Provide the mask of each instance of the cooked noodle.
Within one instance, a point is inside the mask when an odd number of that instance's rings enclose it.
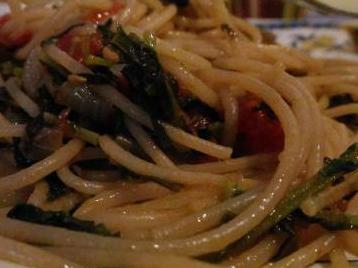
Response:
[[[15,61],[0,62],[0,99],[2,106],[0,117],[0,150],[2,175],[0,185],[0,259],[34,267],[235,267],[307,267],[328,253],[333,267],[349,267],[343,251],[357,254],[357,218],[358,192],[356,159],[344,159],[353,147],[335,161],[350,145],[358,141],[356,129],[358,109],[358,65],[354,61],[314,59],[301,52],[274,44],[264,44],[262,31],[230,13],[229,0],[192,0],[184,7],[174,1],[146,0],[115,0],[39,1],[9,0],[10,15],[0,19],[0,53],[11,47]],[[292,252],[283,250],[293,233],[301,245]],[[309,230],[318,224],[324,227],[312,235]],[[325,213],[336,213],[330,219],[324,218]],[[25,213],[29,209],[37,213]]]

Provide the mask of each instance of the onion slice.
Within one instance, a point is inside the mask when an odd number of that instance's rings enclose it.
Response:
[[[24,88],[27,94],[28,94],[32,97],[36,97],[37,93],[37,90],[41,85],[44,74],[44,69],[42,65],[39,60],[39,54],[41,53],[41,49],[42,48],[38,47],[31,51],[24,65],[24,69],[23,82]]]
[[[17,78],[12,77],[5,82],[5,88],[8,94],[13,98],[17,105],[18,105],[26,112],[32,117],[37,117],[40,113],[40,109],[38,105],[28,96],[22,91],[18,85],[19,84]]]
[[[60,49],[56,46],[52,44],[45,47],[44,50],[50,58],[56,62],[58,64],[62,66],[70,72],[74,74],[93,74],[93,72],[88,68],[74,59],[65,52]]]
[[[112,86],[106,85],[97,86],[93,87],[94,92],[100,96],[108,102],[114,105],[131,118],[145,126],[153,130],[153,127],[150,116],[140,107],[132,102],[125,96]]]

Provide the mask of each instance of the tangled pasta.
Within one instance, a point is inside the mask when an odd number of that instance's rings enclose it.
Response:
[[[316,59],[295,50],[266,42],[260,30],[232,14],[229,1],[217,0],[166,1],[152,0],[119,0],[33,1],[7,0],[11,13],[0,18],[0,135],[1,139],[0,198],[0,259],[35,267],[308,267],[328,253],[334,267],[348,265],[343,250],[358,254],[356,243],[358,220],[356,215],[358,152],[356,125],[358,86],[358,64],[350,61]]]

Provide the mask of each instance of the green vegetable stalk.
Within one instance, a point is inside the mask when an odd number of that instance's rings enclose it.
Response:
[[[92,233],[104,236],[112,236],[111,232],[102,224],[97,225],[90,221],[86,221],[77,219],[69,215],[62,212],[44,211],[32,205],[26,204],[21,204],[16,206],[8,212],[7,217],[14,219],[45,225],[60,227],[76,231],[80,231],[85,232]]]
[[[335,231],[336,230],[348,230],[357,229],[358,227],[358,216],[356,215],[345,214],[345,213],[338,211],[323,210],[316,215],[312,217],[304,216],[306,215],[301,215],[298,217],[301,219],[310,223],[317,223],[329,230]]]
[[[276,225],[296,210],[305,199],[323,190],[341,177],[341,176],[358,168],[358,144],[356,143],[349,147],[339,158],[331,160],[313,177],[302,184],[297,186],[287,193],[285,197],[281,200],[274,210],[256,227],[240,240],[230,246],[230,251],[233,249],[237,250],[249,247],[255,244],[258,239]],[[348,218],[340,219],[341,226],[349,223],[349,219],[353,219],[352,217]],[[325,217],[320,220],[322,221],[327,218]],[[340,224],[336,223],[338,227]]]

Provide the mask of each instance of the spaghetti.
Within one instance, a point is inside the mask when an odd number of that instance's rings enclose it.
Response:
[[[343,251],[358,254],[355,241],[358,226],[356,186],[358,162],[357,127],[358,66],[356,62],[315,59],[295,50],[265,43],[260,30],[231,14],[229,1],[219,0],[163,1],[155,0],[119,0],[33,1],[7,0],[11,13],[0,18],[0,155],[1,159],[0,198],[0,259],[33,267],[261,267],[308,267],[328,253],[334,267],[349,267]]]

